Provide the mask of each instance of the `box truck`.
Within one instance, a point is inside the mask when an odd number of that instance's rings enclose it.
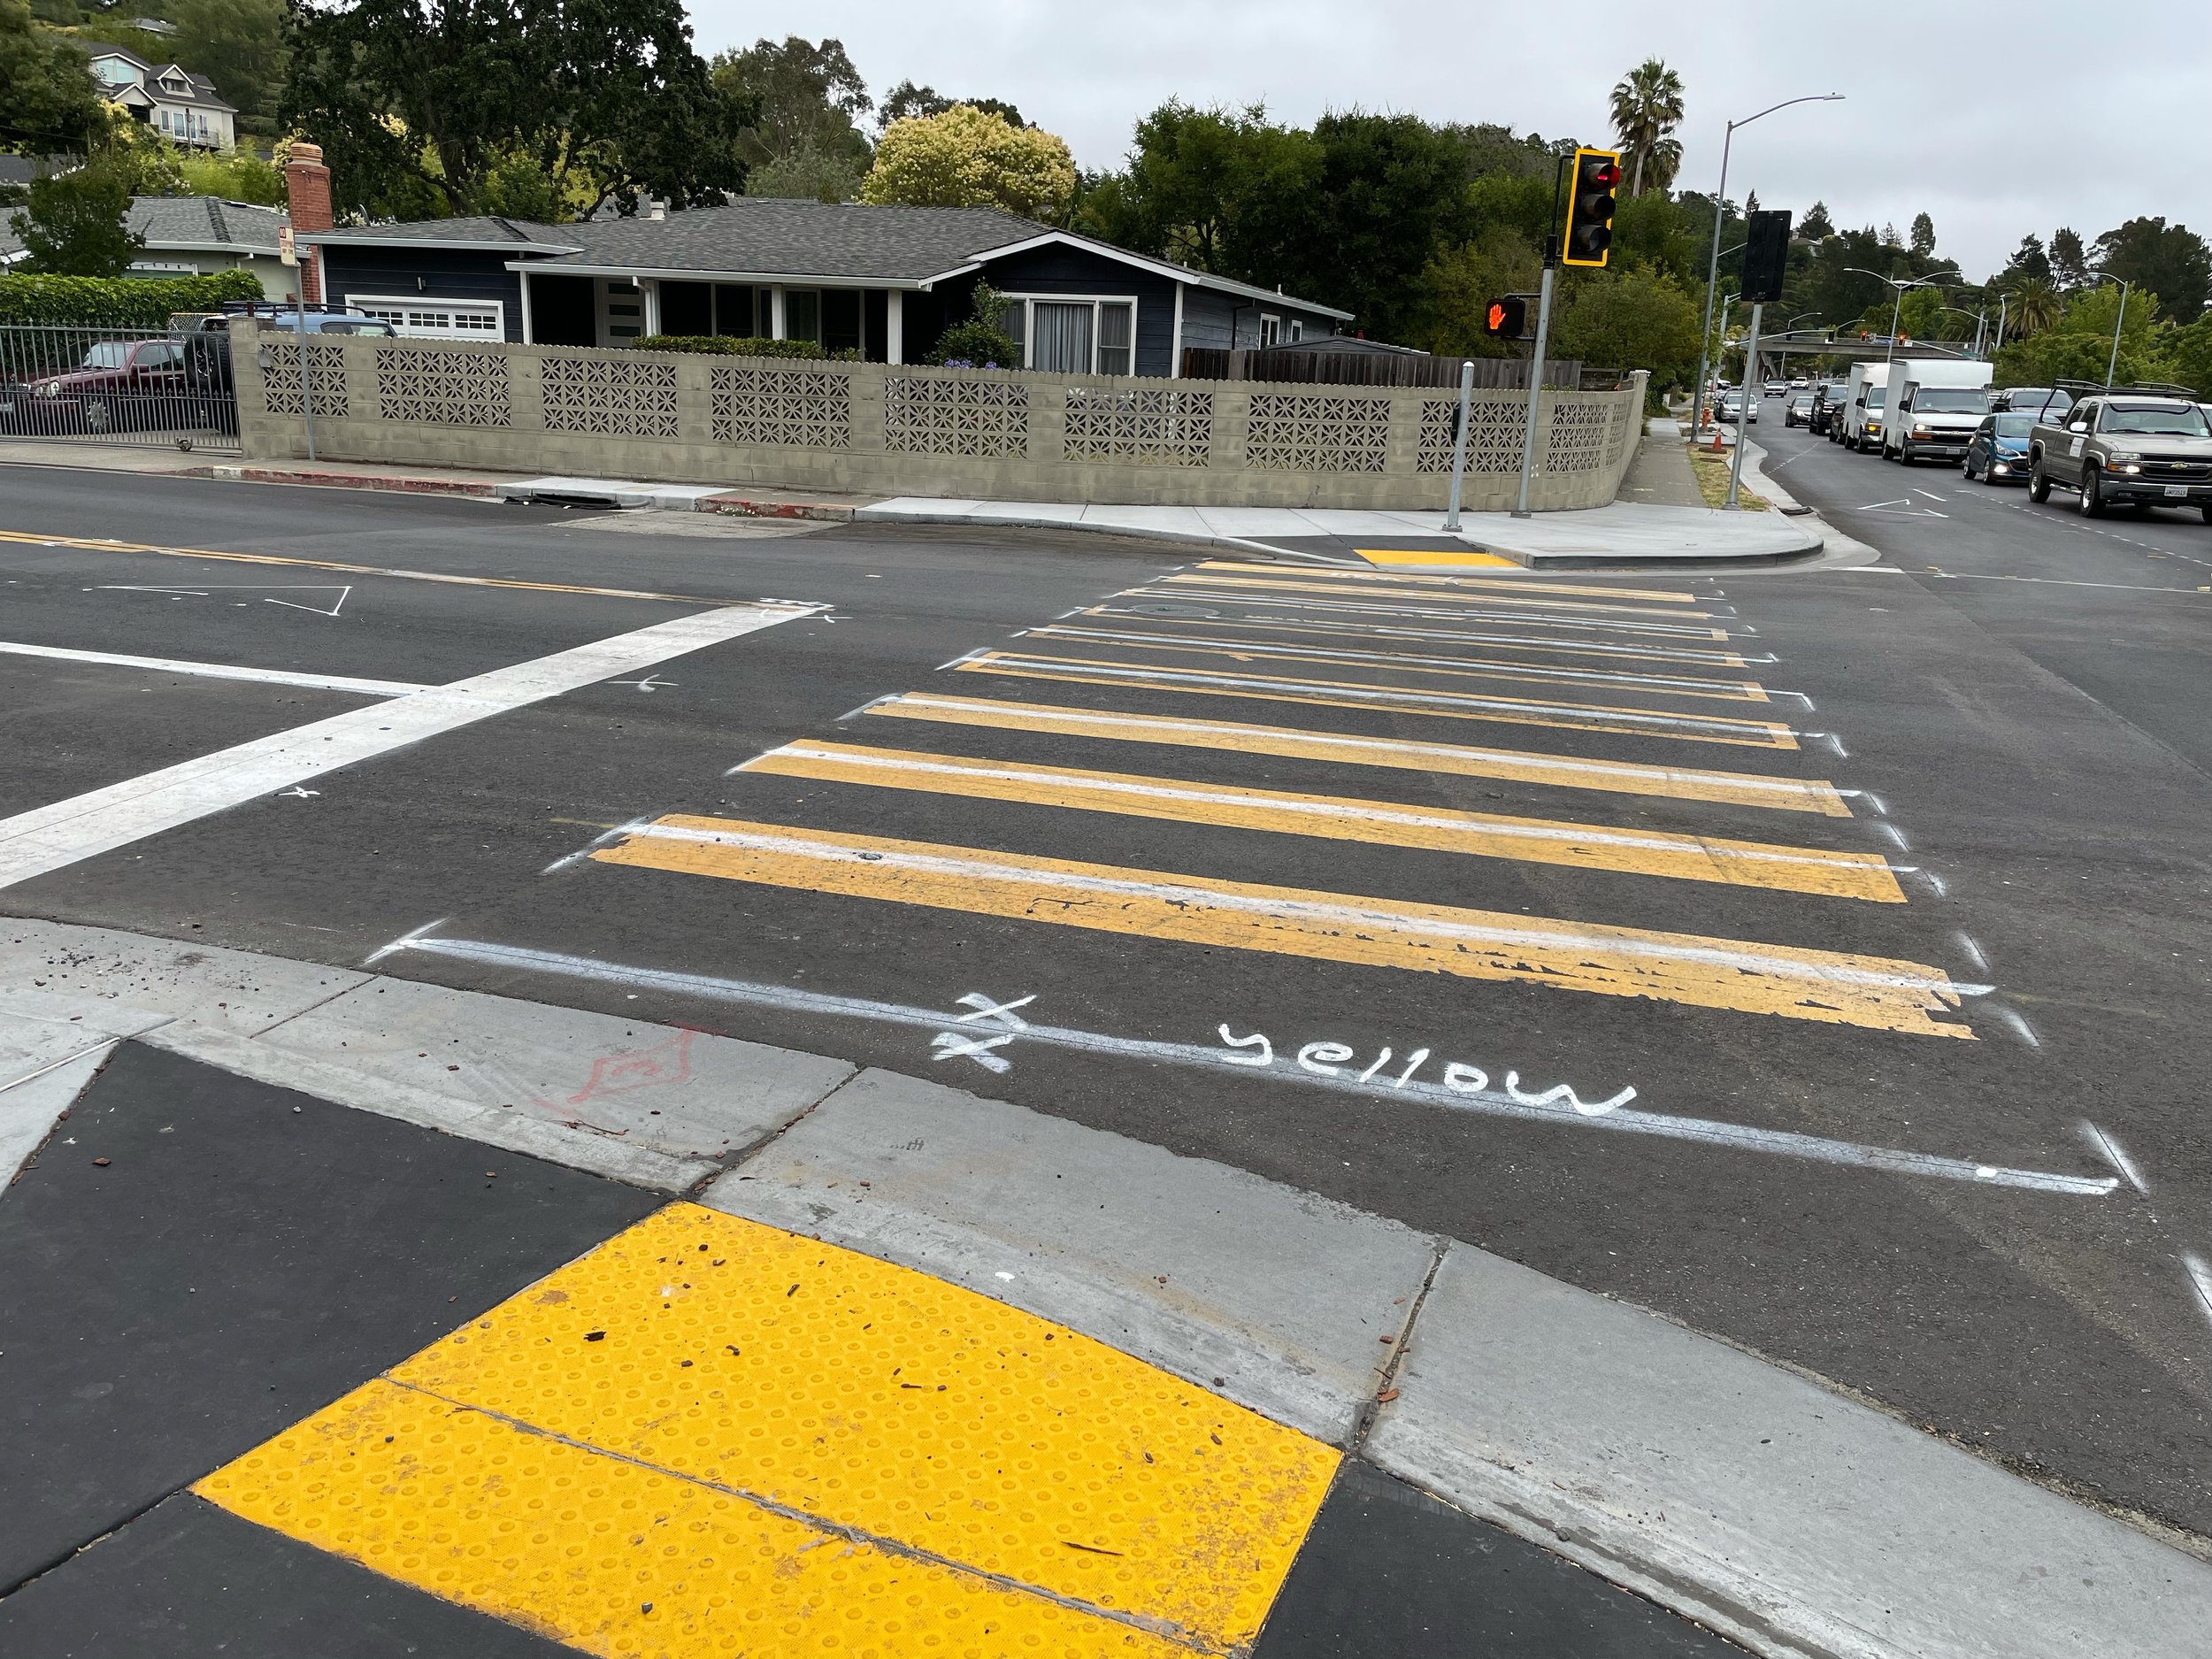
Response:
[[[1884,424],[1882,452],[1886,458],[1908,463],[1923,459],[1961,462],[1978,426],[1990,411],[1993,366],[1986,362],[1945,359],[1901,360],[1891,366],[1889,414]]]
[[[1883,428],[1887,385],[1890,373],[1890,365],[1870,363],[1853,365],[1847,398],[1840,412],[1840,440],[1847,448],[1863,452],[1879,442]]]

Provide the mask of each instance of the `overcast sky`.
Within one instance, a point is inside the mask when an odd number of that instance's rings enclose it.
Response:
[[[1816,8],[1788,0],[1693,11],[1640,0],[1552,0],[1540,4],[1450,5],[1428,0],[940,0],[923,5],[878,0],[690,0],[702,53],[789,34],[841,37],[875,94],[909,77],[947,94],[999,96],[1066,139],[1085,167],[1117,165],[1137,117],[1171,95],[1196,104],[1264,102],[1277,117],[1303,125],[1327,108],[1359,105],[1602,142],[1608,91],[1627,68],[1655,53],[1678,70],[1687,90],[1683,184],[1712,188],[1725,123],[1798,93],[1839,91],[1847,102],[1783,110],[1739,134],[1728,193],[1800,211],[1823,198],[1840,226],[1908,224],[1917,211],[1932,215],[1941,252],[1977,280],[1999,266],[2024,234],[2070,224],[2087,240],[2137,214],[2159,214],[2212,236],[2202,99],[2212,77],[2212,4],[2206,0],[1938,0]]]

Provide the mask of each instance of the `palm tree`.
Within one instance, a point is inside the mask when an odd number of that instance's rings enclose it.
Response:
[[[2012,289],[2008,315],[2010,326],[2021,336],[2042,333],[2055,326],[2062,317],[2062,298],[2050,282],[2032,279],[2022,282]]]
[[[1632,155],[1631,196],[1640,194],[1647,171],[1655,185],[1663,188],[1670,182],[1680,158],[1680,144],[1669,136],[1684,116],[1684,86],[1678,73],[1654,57],[1630,72],[1611,92],[1611,118],[1622,147]]]

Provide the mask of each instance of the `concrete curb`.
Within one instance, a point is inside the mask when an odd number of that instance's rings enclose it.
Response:
[[[1087,523],[1063,516],[1016,514],[983,516],[972,513],[944,512],[864,506],[853,510],[853,522],[936,525],[977,529],[1002,527],[1078,531],[1092,534],[1160,541],[1176,545],[1211,547],[1275,558],[1322,563],[1343,563],[1249,539],[1165,528]]]
[[[488,499],[495,497],[499,486],[488,482],[396,474],[358,474],[248,465],[213,464],[204,468],[192,469],[191,474],[227,481],[242,481]]]
[[[1753,484],[1757,493],[1770,503],[1777,511],[1790,516],[1810,516],[1813,510],[1801,503],[1784,488],[1777,483],[1764,472],[1763,464],[1770,453],[1754,441],[1745,445],[1743,472],[1746,482]]]
[[[60,1111],[114,1039],[130,1036],[327,1099],[667,1193],[698,1187],[706,1204],[910,1267],[1047,1317],[1357,1455],[1776,1659],[2052,1659],[2093,1652],[2185,1659],[2212,1624],[2212,1566],[1798,1375],[1631,1307],[1576,1289],[1463,1243],[1442,1240],[1241,1171],[935,1084],[839,1061],[533,1002],[93,928],[23,921],[0,926],[0,1119],[19,1148],[31,1117]],[[632,1116],[618,1125],[581,1121],[601,1063],[620,1068]],[[679,1050],[653,1110],[637,1103],[637,1068]],[[511,1102],[572,1084],[586,1060],[591,1071],[551,1115],[514,1111]],[[702,1137],[728,1133],[730,1149],[703,1156]]]

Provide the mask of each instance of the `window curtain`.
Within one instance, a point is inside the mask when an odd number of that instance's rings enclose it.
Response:
[[[1099,343],[1097,373],[1103,375],[1130,375],[1133,372],[1133,305],[1125,303],[1102,302],[1098,309]]]
[[[1033,306],[1035,337],[1031,349],[1031,365],[1037,370],[1053,373],[1088,373],[1093,372],[1093,327],[1094,308],[1088,302],[1080,303],[1038,301]]]

